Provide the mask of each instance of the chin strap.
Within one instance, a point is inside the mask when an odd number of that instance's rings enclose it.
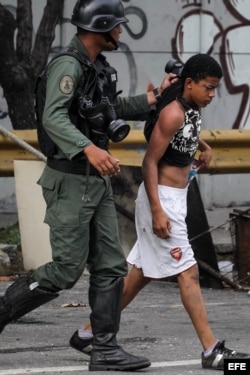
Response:
[[[107,33],[103,33],[103,35],[105,39],[106,42],[111,42],[114,46],[116,51],[118,48],[118,44],[110,34],[108,31]]]

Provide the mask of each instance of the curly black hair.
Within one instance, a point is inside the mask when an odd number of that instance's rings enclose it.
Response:
[[[212,57],[206,54],[199,53],[199,54],[194,55],[188,59],[186,63],[184,64],[181,76],[183,79],[190,78],[197,82],[208,77],[215,77],[221,79],[223,75],[222,70],[220,66],[216,60]]]
[[[224,76],[221,68],[217,61],[212,57],[206,54],[199,53],[189,58],[184,65],[178,82],[172,85],[163,92],[161,100],[157,104],[157,110],[158,112],[169,103],[175,99],[183,94],[184,84],[186,78],[190,78],[197,82],[201,81],[207,77],[215,77],[220,79]]]

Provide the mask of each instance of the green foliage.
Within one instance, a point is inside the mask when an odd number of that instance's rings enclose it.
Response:
[[[20,234],[19,227],[17,226],[11,226],[13,227],[5,228],[0,228],[0,243],[19,245],[20,245]]]

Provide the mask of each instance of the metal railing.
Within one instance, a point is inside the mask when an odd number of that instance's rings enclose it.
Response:
[[[201,137],[212,147],[213,155],[210,167],[201,173],[216,174],[245,173],[250,173],[250,130],[244,129],[239,130],[201,130]],[[14,176],[13,160],[35,160],[44,158],[39,149],[36,130],[14,130],[6,134],[0,131],[0,177]],[[110,144],[110,150],[113,155],[119,159],[122,165],[131,166],[141,166],[143,157],[146,149],[146,143],[142,130],[131,130],[128,136],[122,142]],[[25,145],[30,147],[25,148]]]

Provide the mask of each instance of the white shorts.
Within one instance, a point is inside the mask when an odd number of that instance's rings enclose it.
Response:
[[[158,191],[161,203],[163,208],[170,220],[172,229],[170,238],[166,239],[162,239],[153,234],[152,227],[152,217],[148,199],[143,182],[139,188],[137,198],[135,204],[135,220],[136,224],[137,240],[128,256],[127,261],[138,268],[142,269],[144,276],[157,279],[176,275],[186,270],[196,264],[193,251],[188,240],[186,220],[185,222],[187,207],[187,188],[181,189],[158,185]]]

